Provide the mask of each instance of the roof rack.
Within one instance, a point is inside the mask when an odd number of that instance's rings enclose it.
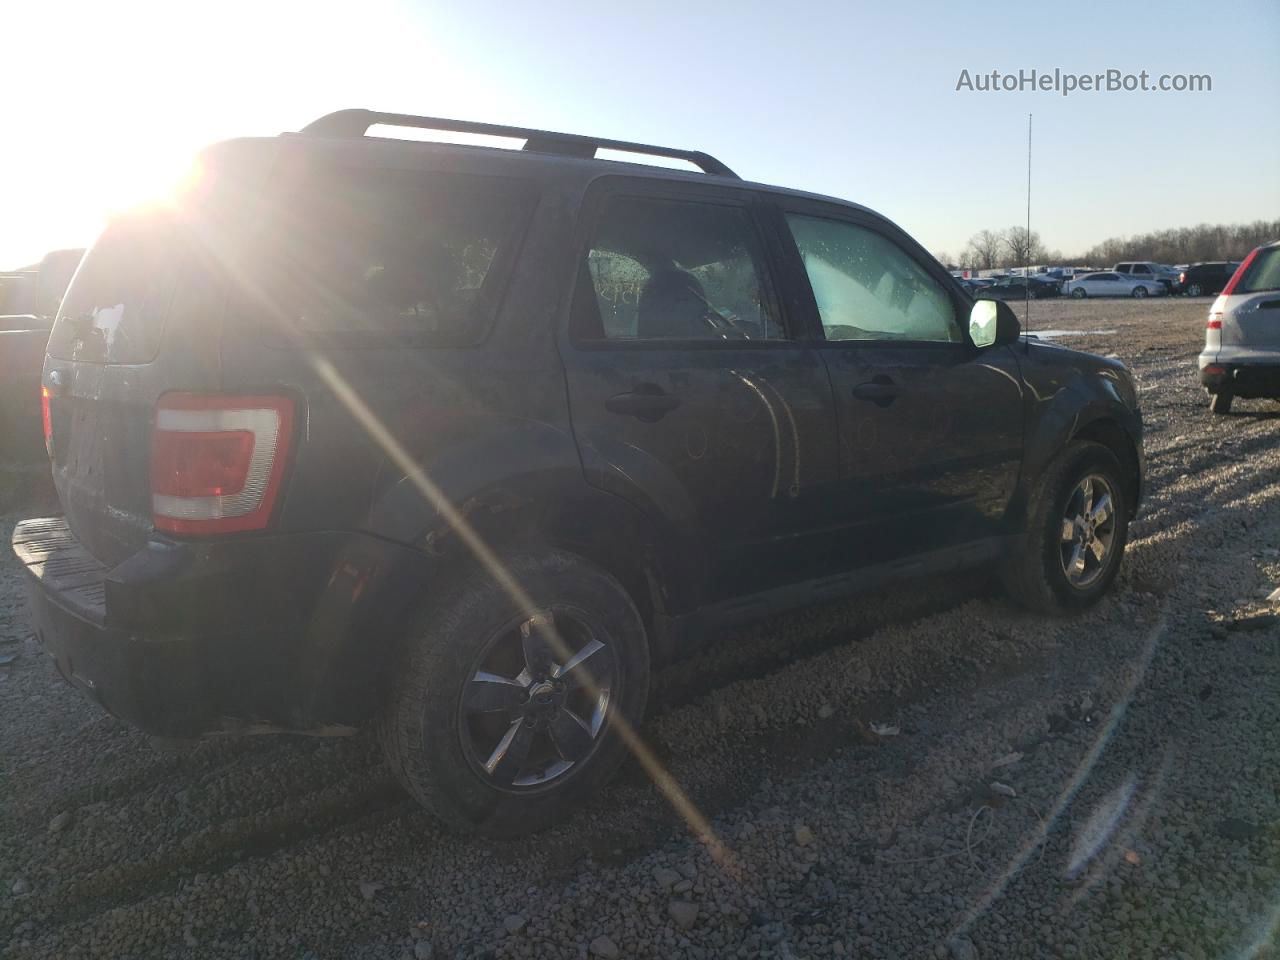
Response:
[[[689,162],[709,174],[738,178],[730,168],[714,157],[702,152],[493,124],[372,111],[363,109],[346,109],[325,115],[304,127],[300,133],[323,136],[363,137],[371,125],[383,125],[524,139],[526,151],[591,159],[600,148],[629,153],[665,157]]]

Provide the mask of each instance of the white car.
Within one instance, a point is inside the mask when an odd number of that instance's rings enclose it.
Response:
[[[1088,297],[1129,297],[1140,298],[1148,296],[1161,296],[1166,294],[1167,288],[1157,280],[1126,275],[1110,271],[1078,275],[1063,285],[1063,292],[1077,299]]]
[[[1238,268],[1210,308],[1206,331],[1205,347],[1198,360],[1201,381],[1211,398],[1210,409],[1217,414],[1227,414],[1235,397],[1280,399],[1280,241],[1254,249]]]

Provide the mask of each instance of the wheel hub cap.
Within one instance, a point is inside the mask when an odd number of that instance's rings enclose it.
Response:
[[[525,713],[526,717],[537,720],[547,720],[560,709],[564,701],[563,684],[549,681],[541,681],[532,684],[528,689],[528,697],[526,702]]]

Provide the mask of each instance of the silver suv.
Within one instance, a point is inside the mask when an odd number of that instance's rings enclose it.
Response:
[[[1165,293],[1170,293],[1177,280],[1177,271],[1171,267],[1150,261],[1140,262],[1122,262],[1115,265],[1112,271],[1129,276],[1135,279],[1152,281],[1163,286]]]
[[[1199,356],[1200,379],[1211,397],[1210,409],[1217,414],[1228,414],[1235,397],[1280,399],[1280,240],[1254,249],[1242,263],[1211,307],[1207,323],[1205,348]]]

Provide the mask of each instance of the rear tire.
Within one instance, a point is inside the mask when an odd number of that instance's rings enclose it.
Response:
[[[1079,287],[1072,289],[1071,294],[1072,298],[1079,299],[1084,299],[1087,295],[1086,291]]]
[[[612,775],[627,752],[618,730],[620,722],[635,727],[643,716],[649,682],[649,654],[644,624],[629,595],[614,578],[584,559],[563,551],[550,549],[501,557],[503,565],[533,605],[521,604],[484,571],[474,570],[444,587],[416,624],[406,652],[407,663],[380,727],[381,738],[389,766],[413,797],[454,828],[495,836],[514,836],[538,831],[561,819]]]
[[[1037,612],[1059,615],[1082,609],[1098,601],[1111,585],[1120,568],[1126,543],[1129,515],[1124,478],[1119,461],[1108,447],[1092,441],[1076,441],[1060,453],[1042,473],[1029,504],[1026,531],[1006,559],[1002,579],[1011,597],[1021,605]],[[1084,561],[1078,571],[1073,570],[1078,557]],[[1064,536],[1070,523],[1072,540]],[[1082,489],[1087,479],[1088,493]]]
[[[1201,285],[1197,283],[1193,283],[1188,286],[1187,292],[1190,297],[1199,297],[1202,293],[1202,289]]]
[[[1227,391],[1220,391],[1210,396],[1210,409],[1212,413],[1220,415],[1225,415],[1229,413],[1233,402],[1234,397],[1232,393]]]
[[[1148,296],[1148,290],[1143,286],[1138,286],[1133,289],[1131,296],[1134,298],[1140,299]]]

